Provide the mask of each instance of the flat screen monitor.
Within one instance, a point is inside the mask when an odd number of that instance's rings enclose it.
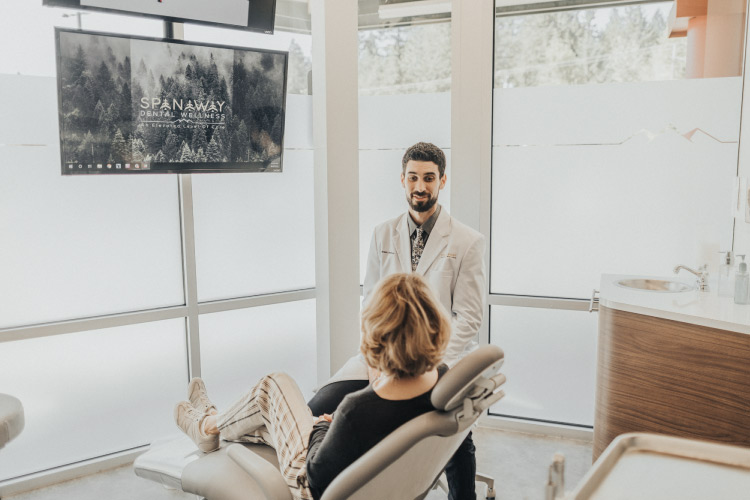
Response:
[[[225,172],[281,172],[282,160],[288,56],[287,52],[203,44],[55,28],[56,44],[61,163],[63,175]]]
[[[200,24],[215,25],[273,34],[274,27],[276,0],[43,0],[43,5],[54,7],[100,11],[157,18],[172,22],[188,22]]]

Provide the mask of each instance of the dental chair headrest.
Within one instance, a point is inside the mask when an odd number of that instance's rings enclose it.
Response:
[[[20,434],[24,427],[25,423],[23,406],[17,398],[6,394],[0,394],[0,448],[2,448],[9,442]]]
[[[459,407],[467,396],[471,397],[477,386],[476,382],[481,379],[488,379],[497,373],[504,360],[504,352],[500,347],[493,345],[486,345],[468,354],[444,375],[440,379],[434,388],[431,397],[432,405],[437,409],[443,411],[449,411]],[[502,380],[497,385],[502,385]]]

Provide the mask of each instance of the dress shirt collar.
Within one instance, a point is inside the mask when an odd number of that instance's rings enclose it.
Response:
[[[426,238],[432,231],[436,222],[441,211],[441,206],[439,203],[436,210],[421,227],[425,233],[424,237]],[[410,236],[413,235],[418,226],[417,225],[412,218],[410,212],[407,218]]]

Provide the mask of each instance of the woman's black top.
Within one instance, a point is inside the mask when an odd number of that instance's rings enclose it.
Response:
[[[432,390],[409,400],[386,400],[377,395],[370,384],[364,389],[347,395],[335,412],[332,423],[324,421],[315,425],[311,434],[306,461],[308,483],[315,499],[319,500],[325,489],[337,475],[394,430],[411,419],[434,409],[430,401]],[[440,378],[448,369],[444,364],[437,369]]]

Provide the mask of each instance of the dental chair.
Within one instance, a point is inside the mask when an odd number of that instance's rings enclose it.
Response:
[[[20,434],[24,427],[25,423],[23,407],[20,401],[15,397],[5,394],[0,394],[0,450],[9,442]]]
[[[498,372],[504,360],[504,353],[498,346],[487,345],[469,354],[441,377],[432,392],[431,401],[436,409],[403,424],[337,476],[324,492],[322,500],[342,500],[346,499],[373,500],[379,499],[400,500],[423,499],[438,482],[443,469],[484,411],[505,395],[500,388],[506,377]],[[275,451],[265,445],[223,443],[217,452],[202,454],[186,436],[166,443],[157,443],[134,461],[134,470],[138,476],[212,500],[292,500],[291,493],[278,470]],[[488,482],[488,498],[494,498],[492,479],[479,478]]]

